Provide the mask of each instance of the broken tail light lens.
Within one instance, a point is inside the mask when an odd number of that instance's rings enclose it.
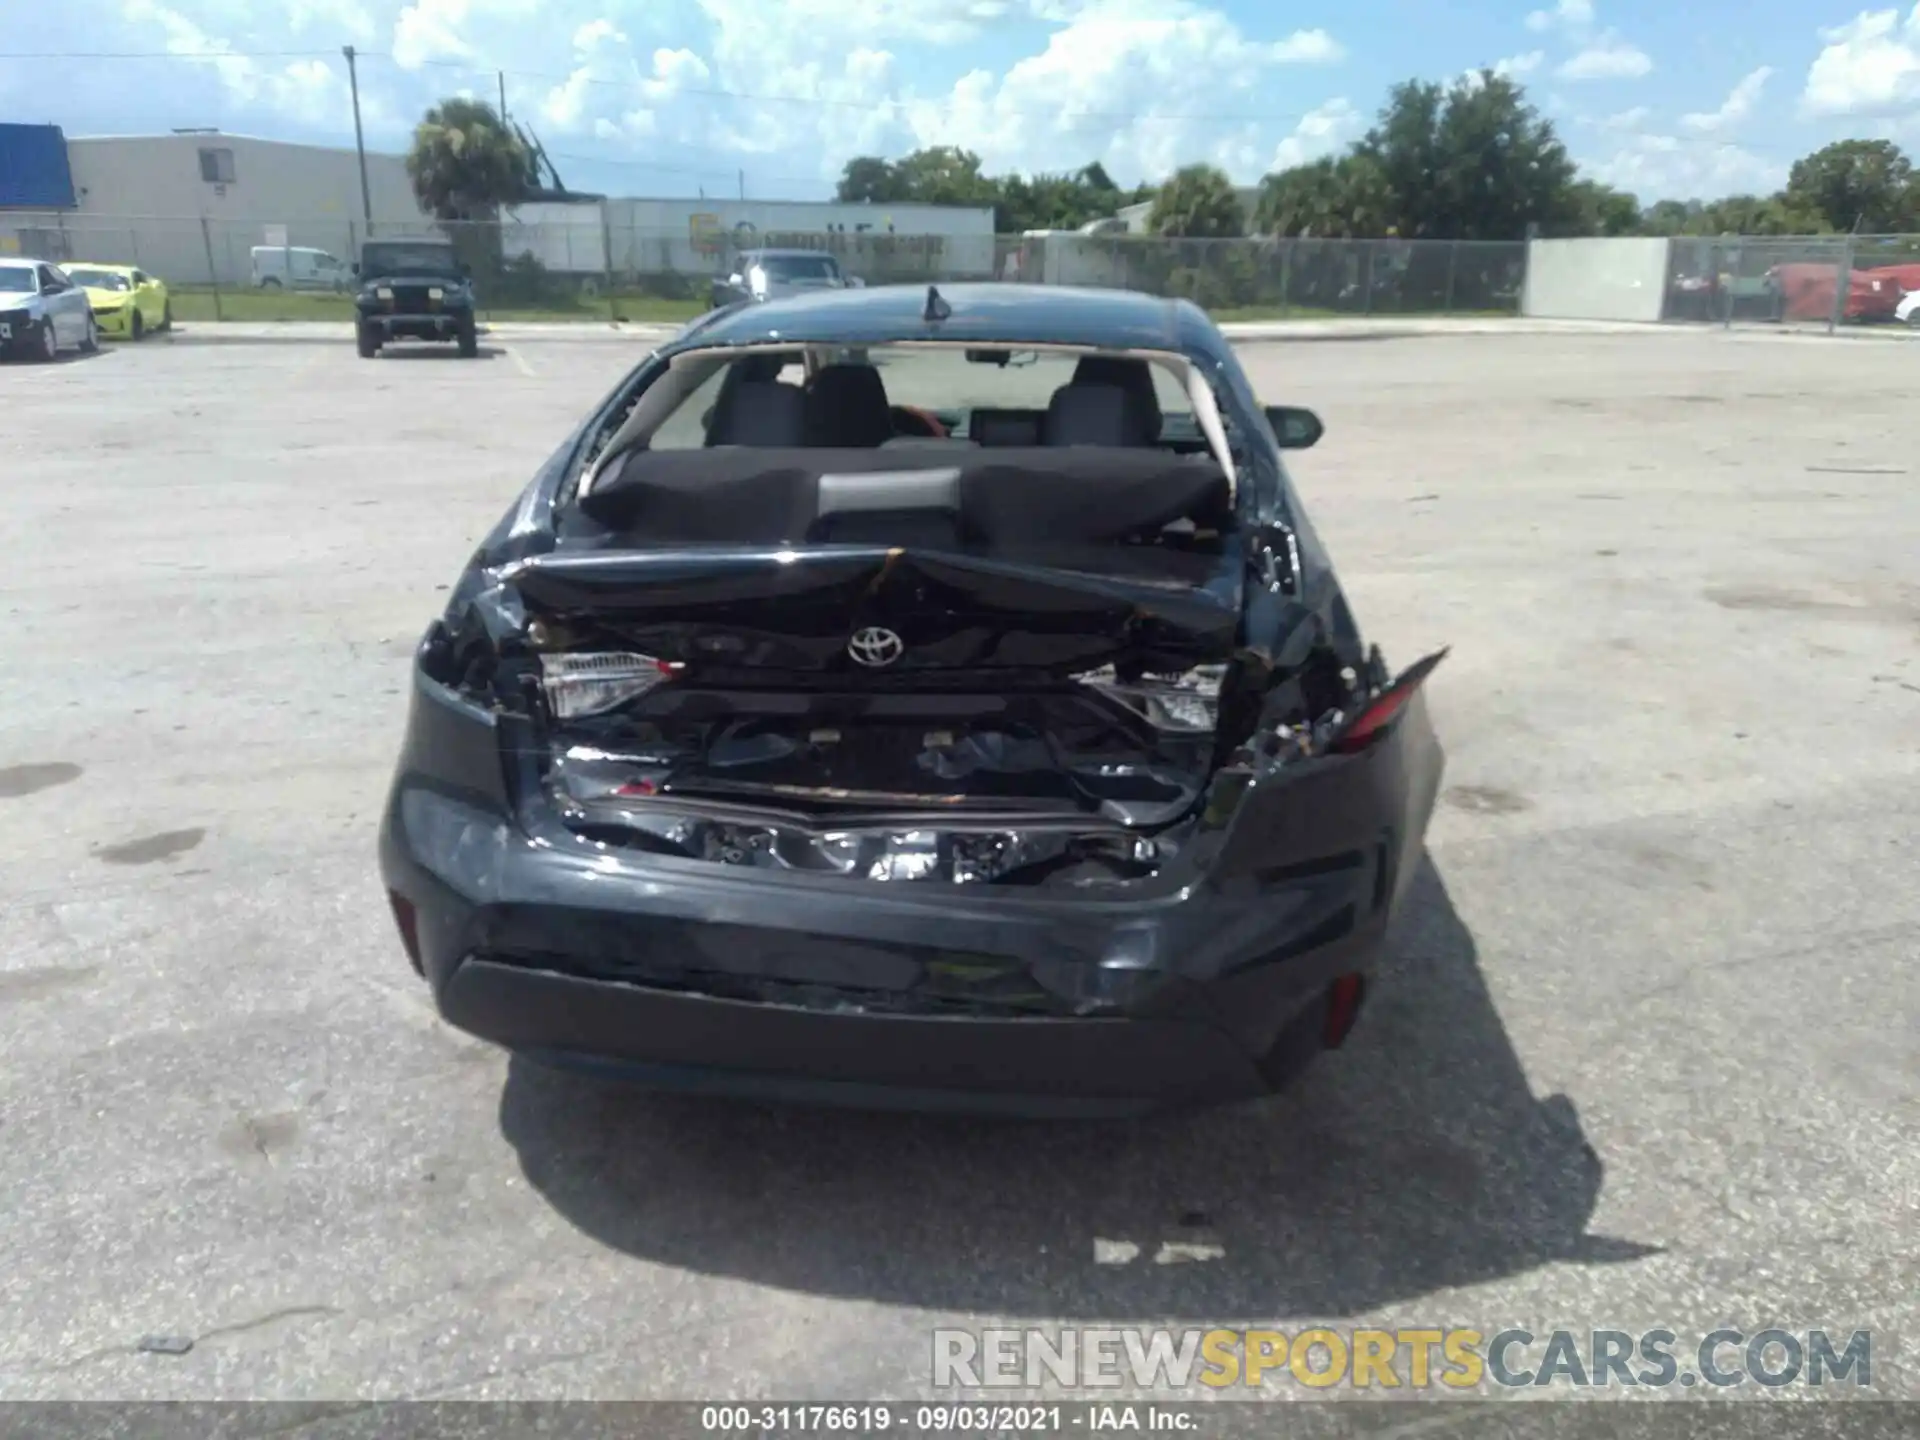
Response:
[[[1209,733],[1217,727],[1219,697],[1225,673],[1225,665],[1207,665],[1176,675],[1143,675],[1136,680],[1120,681],[1110,666],[1076,676],[1078,681],[1120,702],[1159,730],[1177,733]]]
[[[680,664],[633,652],[541,654],[542,688],[553,715],[560,720],[605,713],[641,697],[673,677],[683,668]]]

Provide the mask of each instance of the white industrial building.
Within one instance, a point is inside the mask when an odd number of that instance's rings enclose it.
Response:
[[[68,137],[66,144],[77,207],[69,211],[10,212],[0,218],[19,249],[63,259],[136,264],[182,283],[243,283],[249,272],[251,247],[266,243],[313,247],[348,258],[366,231],[357,154],[349,149],[289,143],[210,131],[189,131],[157,136]],[[417,204],[401,156],[367,154],[367,188],[376,220],[418,226],[432,223]]]
[[[77,203],[72,211],[0,212],[0,248],[65,259],[138,264],[178,283],[247,284],[253,246],[312,247],[349,260],[367,233],[357,154],[351,149],[287,143],[208,130],[154,136],[70,137],[66,143]],[[613,199],[602,201],[528,204],[503,216],[507,254],[530,253],[552,272],[588,277],[616,274],[709,276],[750,245],[835,249],[883,279],[888,270],[986,276],[994,270],[993,212],[990,208],[730,200]],[[365,158],[373,224],[386,233],[419,233],[435,223],[418,207],[401,156],[369,152]]]

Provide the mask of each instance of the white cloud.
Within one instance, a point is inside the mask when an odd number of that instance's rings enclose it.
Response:
[[[300,58],[281,65],[263,64],[259,59],[235,52],[239,48],[231,40],[212,34],[182,12],[149,0],[125,0],[121,15],[143,34],[143,27],[158,28],[168,53],[197,59],[197,66],[212,70],[218,76],[225,96],[238,104],[263,106],[299,122],[323,122],[340,114],[348,101],[348,84],[339,66],[317,58]],[[379,101],[370,99],[362,109],[380,114]]]
[[[1598,122],[1602,129],[1613,131],[1635,131],[1644,128],[1652,113],[1647,106],[1637,106],[1607,116]]]
[[[1279,66],[1332,62],[1345,52],[1325,31],[1304,31],[1272,42],[1250,38],[1223,12],[1175,0],[1112,0],[1090,6],[1049,37],[1044,51],[1016,62],[1000,77],[979,69],[961,78],[943,98],[910,100],[902,110],[915,144],[961,144],[979,153],[989,168],[1069,169],[1096,158],[1117,172],[1159,178],[1181,164],[1204,160],[1221,165],[1248,182],[1262,174],[1273,142],[1258,143],[1259,126],[1233,126],[1207,116],[1271,109]]]
[[[1358,137],[1365,125],[1363,114],[1349,101],[1343,97],[1330,101],[1303,116],[1292,132],[1280,141],[1267,168],[1271,171],[1290,169],[1334,153]]]
[[[1654,69],[1652,60],[1646,53],[1623,39],[1615,32],[1609,31],[1595,39],[1578,53],[1560,65],[1555,73],[1561,78],[1571,80],[1631,79],[1645,76]]]
[[[1590,0],[1560,0],[1554,9],[1530,11],[1525,20],[1526,28],[1537,33],[1542,33],[1557,29],[1575,32],[1584,31],[1592,25],[1594,18],[1594,8]]]
[[[1699,133],[1711,134],[1729,131],[1741,124],[1752,112],[1773,72],[1771,67],[1762,66],[1749,73],[1734,86],[1720,107],[1716,111],[1684,114],[1681,118],[1682,125]]]
[[[204,58],[155,71],[163,82],[128,102],[111,66],[92,78],[100,100],[73,101],[51,80],[8,90],[10,109],[59,115],[74,131],[220,122],[303,140],[352,144],[344,65],[329,52],[349,38],[363,51],[358,77],[370,144],[395,149],[426,106],[459,92],[494,99],[494,69],[504,69],[511,111],[532,120],[580,183],[666,194],[732,178],[745,156],[749,174],[788,194],[819,194],[853,154],[898,155],[923,144],[956,144],[976,150],[990,170],[1073,170],[1097,158],[1124,183],[1157,178],[1178,164],[1209,159],[1248,183],[1269,169],[1277,152],[1315,154],[1351,134],[1350,105],[1310,73],[1340,63],[1348,51],[1329,28],[1230,17],[1222,0],[790,0],[691,0],[663,7],[585,0],[111,0],[107,30],[128,30],[125,49],[167,48]],[[1519,54],[1499,63],[1512,74],[1547,62]],[[267,51],[324,49],[328,56],[267,58]],[[589,174],[595,160],[622,170]]]
[[[458,28],[466,19],[468,8],[467,0],[419,0],[400,11],[395,22],[392,52],[395,62],[403,68],[411,69],[436,59],[467,59],[474,55],[473,48],[458,34]]]
[[[1667,134],[1640,133],[1625,139],[1607,156],[1581,159],[1582,170],[1604,183],[1636,194],[1643,202],[1667,198],[1709,198],[1734,193],[1767,193],[1780,187],[1786,179],[1786,166],[1730,144],[1714,144]]]
[[[1538,69],[1545,60],[1544,51],[1534,50],[1498,60],[1492,67],[1494,74],[1511,77],[1526,75]]]
[[[1821,31],[1825,45],[1810,65],[1802,97],[1803,108],[1812,113],[1836,115],[1865,113],[1903,106],[1920,100],[1920,5],[1916,5],[1902,24],[1898,8],[1859,13],[1851,22]]]

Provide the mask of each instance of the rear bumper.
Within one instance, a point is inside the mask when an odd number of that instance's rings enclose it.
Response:
[[[1367,815],[1333,814],[1339,791],[1311,786],[1276,810],[1269,796],[1249,796],[1206,882],[1135,900],[1095,901],[1030,890],[954,895],[950,886],[812,880],[657,857],[579,841],[530,819],[510,802],[496,721],[418,675],[407,741],[382,825],[379,854],[386,887],[412,910],[412,950],[445,1019],[466,1032],[538,1059],[622,1073],[647,1084],[823,1103],[1034,1114],[1106,1114],[1251,1097],[1282,1086],[1323,1047],[1332,983],[1373,969],[1431,808],[1441,762],[1423,711],[1411,705],[1393,738],[1368,757],[1338,761]]]
[[[436,993],[442,1015],[461,1030],[549,1064],[622,1078],[656,1088],[824,1105],[1035,1116],[1112,1116],[1255,1096],[1272,1087],[1256,1063],[1205,1021],[1138,1017],[994,1019],[841,1014],[597,982],[474,957],[459,962]],[[1287,1052],[1272,1061],[1297,1070],[1319,1050],[1318,1010],[1303,1014],[1286,1037]]]

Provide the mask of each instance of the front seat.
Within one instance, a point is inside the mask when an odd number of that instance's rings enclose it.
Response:
[[[824,367],[814,374],[806,386],[806,444],[811,447],[834,448],[876,448],[895,435],[890,405],[879,371],[868,365],[838,364]]]
[[[1125,391],[1133,408],[1138,412],[1146,443],[1157,443],[1161,435],[1162,417],[1150,365],[1147,361],[1130,357],[1090,355],[1079,360],[1070,383],[1077,385],[1113,385]]]
[[[1079,446],[1134,447],[1152,445],[1146,430],[1146,420],[1125,390],[1118,385],[1069,383],[1058,388],[1053,395],[1041,427],[1040,444],[1047,446]]]
[[[749,381],[734,385],[714,418],[707,442],[709,446],[735,445],[762,448],[791,448],[803,444],[805,400],[798,387],[775,381]]]

